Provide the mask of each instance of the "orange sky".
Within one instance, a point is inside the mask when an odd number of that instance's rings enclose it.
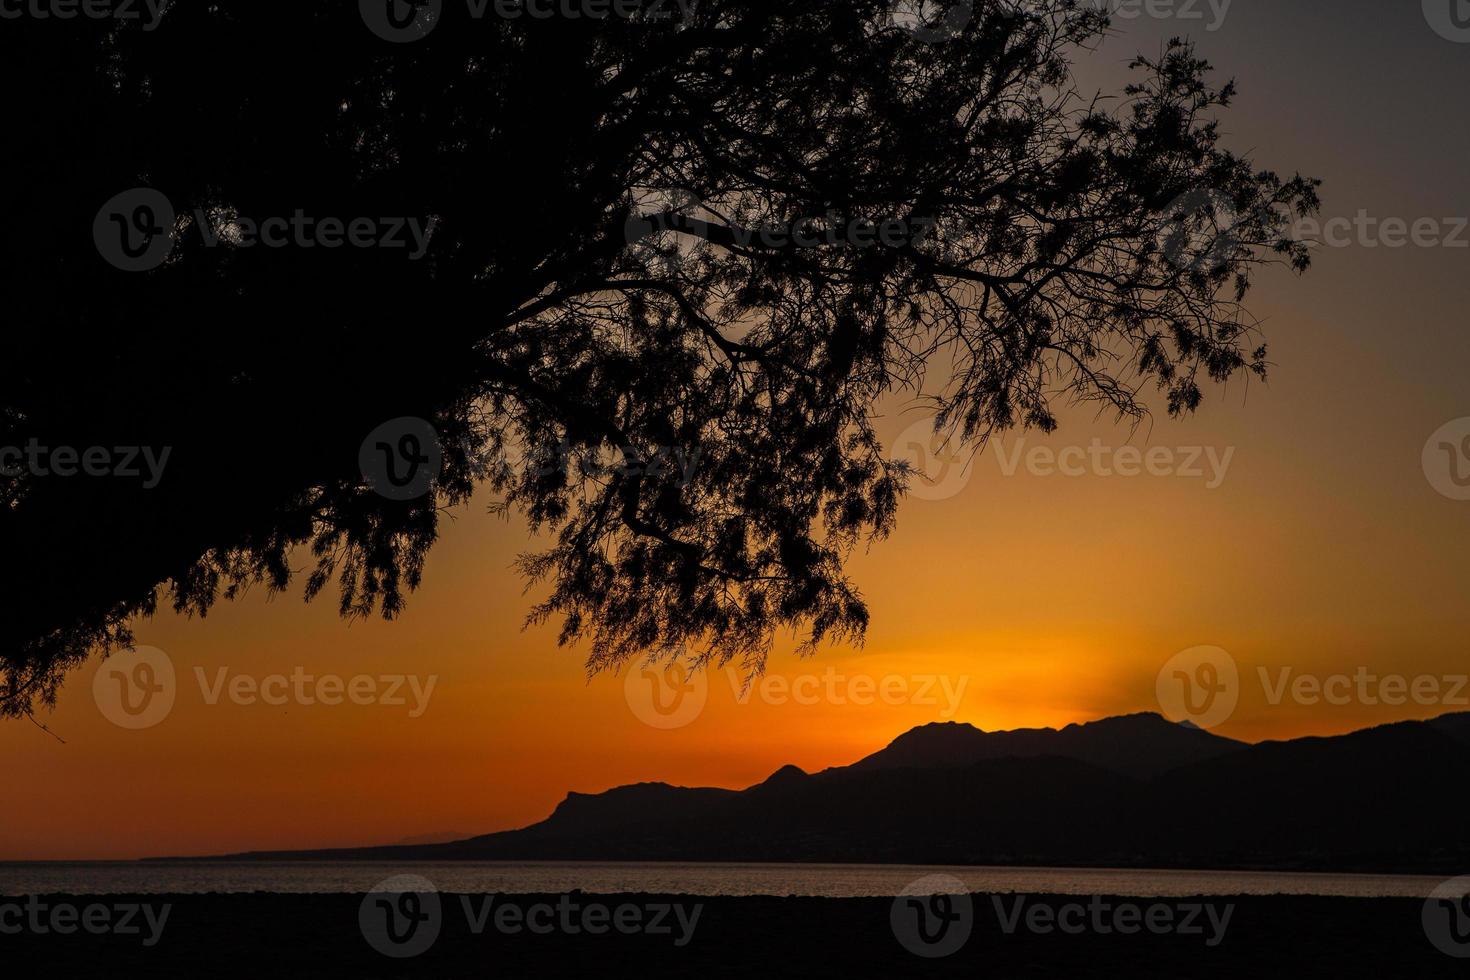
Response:
[[[711,679],[706,708],[685,727],[664,731],[639,721],[617,676],[585,680],[579,652],[555,648],[555,627],[519,630],[529,599],[508,565],[527,540],[520,526],[485,516],[483,499],[460,511],[429,560],[424,587],[398,623],[339,621],[330,597],[306,607],[295,590],[271,601],[259,593],[193,622],[165,614],[138,626],[139,641],[165,651],[178,672],[177,703],[161,724],[129,732],[104,719],[91,694],[95,664],[72,678],[50,723],[63,745],[23,721],[0,726],[0,769],[11,789],[0,825],[0,859],[108,858],[386,842],[429,832],[489,832],[544,818],[568,790],[593,791],[638,780],[744,787],[789,762],[810,770],[854,761],[913,725],[951,718],[989,728],[1050,725],[1157,707],[1154,680],[1173,653],[1204,643],[1226,648],[1242,668],[1241,704],[1218,732],[1248,740],[1343,731],[1375,722],[1466,709],[1457,705],[1269,704],[1255,670],[1454,676],[1469,671],[1470,505],[1437,494],[1420,467],[1424,440],[1446,421],[1470,415],[1469,250],[1353,248],[1325,252],[1307,280],[1263,276],[1252,307],[1266,322],[1276,368],[1270,383],[1213,391],[1198,417],[1180,424],[1161,419],[1131,436],[1135,446],[1235,448],[1221,486],[1181,477],[1003,474],[993,448],[954,497],[906,502],[895,537],[853,563],[874,617],[867,646],[800,661],[781,650],[771,672],[822,690],[815,703],[759,693],[740,705],[723,674]],[[1371,63],[1358,33],[1337,35],[1288,60],[1271,43],[1288,11],[1267,5],[1235,11],[1226,31],[1200,39],[1205,54],[1232,67],[1243,89],[1228,126],[1230,145],[1328,179],[1326,213],[1414,217],[1470,214],[1462,162],[1470,156],[1470,126],[1443,123],[1425,92],[1462,50],[1417,34],[1415,94],[1393,102],[1338,66]],[[316,675],[436,675],[426,711],[410,718],[410,706],[205,703],[194,668],[260,678],[301,667]],[[1129,433],[1073,416],[1055,436],[1026,436],[1026,448],[1126,444]],[[861,678],[916,692],[935,677],[964,693],[950,716],[936,680],[925,697],[860,703]],[[1154,41],[1138,32],[1104,50],[1107,65]],[[915,419],[890,405],[889,436]]]

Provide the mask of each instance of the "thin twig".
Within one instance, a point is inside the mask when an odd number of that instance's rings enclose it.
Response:
[[[48,726],[39,722],[31,711],[28,710],[23,713],[33,724],[41,730],[54,738],[62,744],[66,744],[65,740],[54,732],[50,730]]]

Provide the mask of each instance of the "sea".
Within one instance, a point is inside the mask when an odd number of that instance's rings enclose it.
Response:
[[[1446,879],[1440,876],[1275,872],[1017,867],[832,864],[548,862],[467,861],[449,862],[181,862],[0,862],[0,897],[33,894],[368,893],[387,879],[406,874],[422,876],[440,892],[476,894],[645,893],[703,896],[811,896],[840,898],[897,896],[909,889],[1003,893],[1169,897],[1255,895],[1298,895],[1352,897],[1426,897]]]

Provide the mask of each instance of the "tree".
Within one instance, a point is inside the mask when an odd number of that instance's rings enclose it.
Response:
[[[5,62],[21,195],[8,203],[3,237],[8,300],[0,446],[168,450],[163,473],[70,478],[14,454],[5,463],[1,589],[14,600],[0,629],[5,714],[52,703],[67,669],[131,639],[127,624],[165,601],[197,614],[253,585],[286,589],[304,548],[308,598],[335,581],[344,615],[396,615],[419,579],[441,513],[483,482],[555,542],[519,565],[550,591],[531,619],[560,618],[562,642],[588,640],[590,671],[675,655],[759,671],[777,629],[799,629],[805,646],[860,640],[869,616],[843,561],[859,542],[888,534],[910,472],[885,456],[869,419],[875,400],[898,389],[934,398],[937,426],[973,445],[1010,426],[1055,428],[1055,405],[1080,398],[1137,419],[1156,389],[1171,414],[1193,412],[1207,383],[1266,370],[1266,351],[1242,302],[1259,265],[1307,266],[1307,251],[1286,234],[1291,217],[1316,208],[1315,181],[1279,177],[1219,147],[1215,115],[1232,97],[1185,41],[1135,63],[1138,80],[1117,98],[1084,97],[1069,69],[1106,31],[1106,17],[1071,0],[988,0],[918,23],[891,0],[660,3],[608,20],[509,18],[453,2],[347,9],[324,0],[171,4],[160,22],[50,21],[17,26],[29,43]],[[324,247],[334,216],[382,246],[395,216],[419,231],[404,247]],[[434,477],[416,497],[373,474],[376,455]],[[698,457],[691,470],[655,465],[673,446]],[[611,451],[620,466],[588,464]]]

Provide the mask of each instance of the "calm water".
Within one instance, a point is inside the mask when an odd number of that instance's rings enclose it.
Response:
[[[197,893],[222,892],[364,893],[388,876],[409,873],[425,876],[445,893],[555,894],[577,889],[591,893],[652,893],[730,896],[740,895],[849,897],[897,895],[917,879],[936,874],[953,875],[973,891],[1157,897],[1288,894],[1357,897],[1427,897],[1443,877],[1249,872],[874,865],[495,862],[437,863],[298,862],[141,864],[137,863],[0,863],[0,896],[39,893]]]

